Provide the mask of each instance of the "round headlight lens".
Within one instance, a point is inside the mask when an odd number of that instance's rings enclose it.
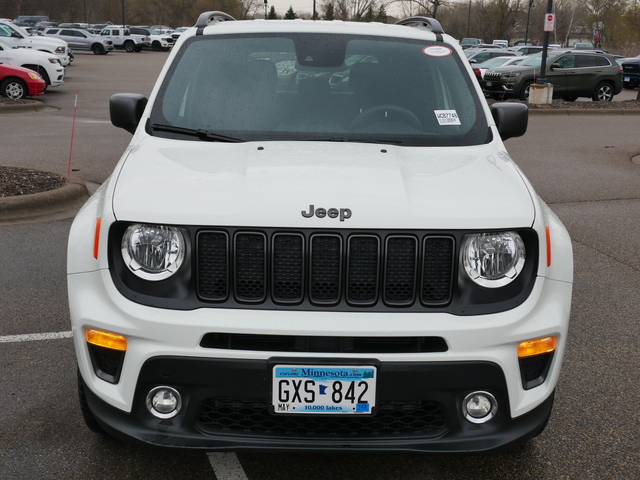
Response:
[[[123,237],[121,245],[122,256],[127,267],[137,276],[146,280],[155,281],[166,279],[175,273],[183,263],[185,255],[185,240],[179,229],[162,225],[134,224],[127,228]]]
[[[504,286],[513,281],[520,273],[524,266],[526,253],[524,244],[519,234],[514,231],[474,234],[467,237],[463,250],[463,262],[465,270],[471,279],[479,285],[490,288],[496,288]]]

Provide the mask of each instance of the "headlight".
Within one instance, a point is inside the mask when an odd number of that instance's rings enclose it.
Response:
[[[34,72],[30,72],[27,74],[31,79],[38,80],[42,80],[42,77],[38,74]]]
[[[525,246],[519,234],[515,232],[496,232],[490,233],[473,234],[467,237],[463,250],[463,262],[465,270],[471,279],[479,285],[489,288],[496,288],[504,286],[512,282],[520,273],[524,266],[526,255]]]
[[[60,46],[56,48],[55,53],[59,53],[64,54],[65,52],[65,48],[64,46]]]
[[[185,241],[183,235],[177,228],[159,225],[133,224],[127,228],[122,239],[121,246],[122,256],[127,267],[137,276],[145,280],[156,281],[165,279],[173,275],[181,266],[185,257]]]
[[[502,77],[506,78],[510,78],[522,76],[520,72],[508,72],[510,73],[506,73],[502,74]]]
[[[56,64],[60,63],[58,59],[57,58],[49,57],[48,60],[50,63],[55,64]]]

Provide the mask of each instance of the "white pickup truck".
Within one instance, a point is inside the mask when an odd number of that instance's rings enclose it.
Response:
[[[123,49],[128,52],[140,52],[143,47],[149,47],[151,44],[150,37],[143,35],[136,35],[131,33],[128,27],[124,26],[110,25],[101,30],[101,35],[113,41],[114,48]]]
[[[0,37],[13,47],[32,49],[38,51],[46,52],[57,55],[62,66],[66,66],[71,63],[70,52],[67,42],[54,38],[46,38],[37,35],[33,36],[20,27],[16,25],[11,21],[7,19],[0,19]]]

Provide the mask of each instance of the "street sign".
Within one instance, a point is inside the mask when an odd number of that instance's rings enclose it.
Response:
[[[555,14],[553,13],[546,13],[545,16],[544,27],[544,31],[547,32],[553,32],[555,28]]]

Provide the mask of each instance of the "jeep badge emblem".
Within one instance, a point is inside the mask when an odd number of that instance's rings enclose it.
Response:
[[[331,208],[327,209],[321,208],[314,209],[314,205],[310,205],[308,210],[306,213],[303,209],[301,212],[302,216],[306,218],[310,218],[314,216],[314,215],[319,218],[323,218],[327,216],[330,218],[338,218],[339,216],[341,222],[347,219],[351,218],[352,214],[351,210],[347,208],[339,208],[341,209]]]

